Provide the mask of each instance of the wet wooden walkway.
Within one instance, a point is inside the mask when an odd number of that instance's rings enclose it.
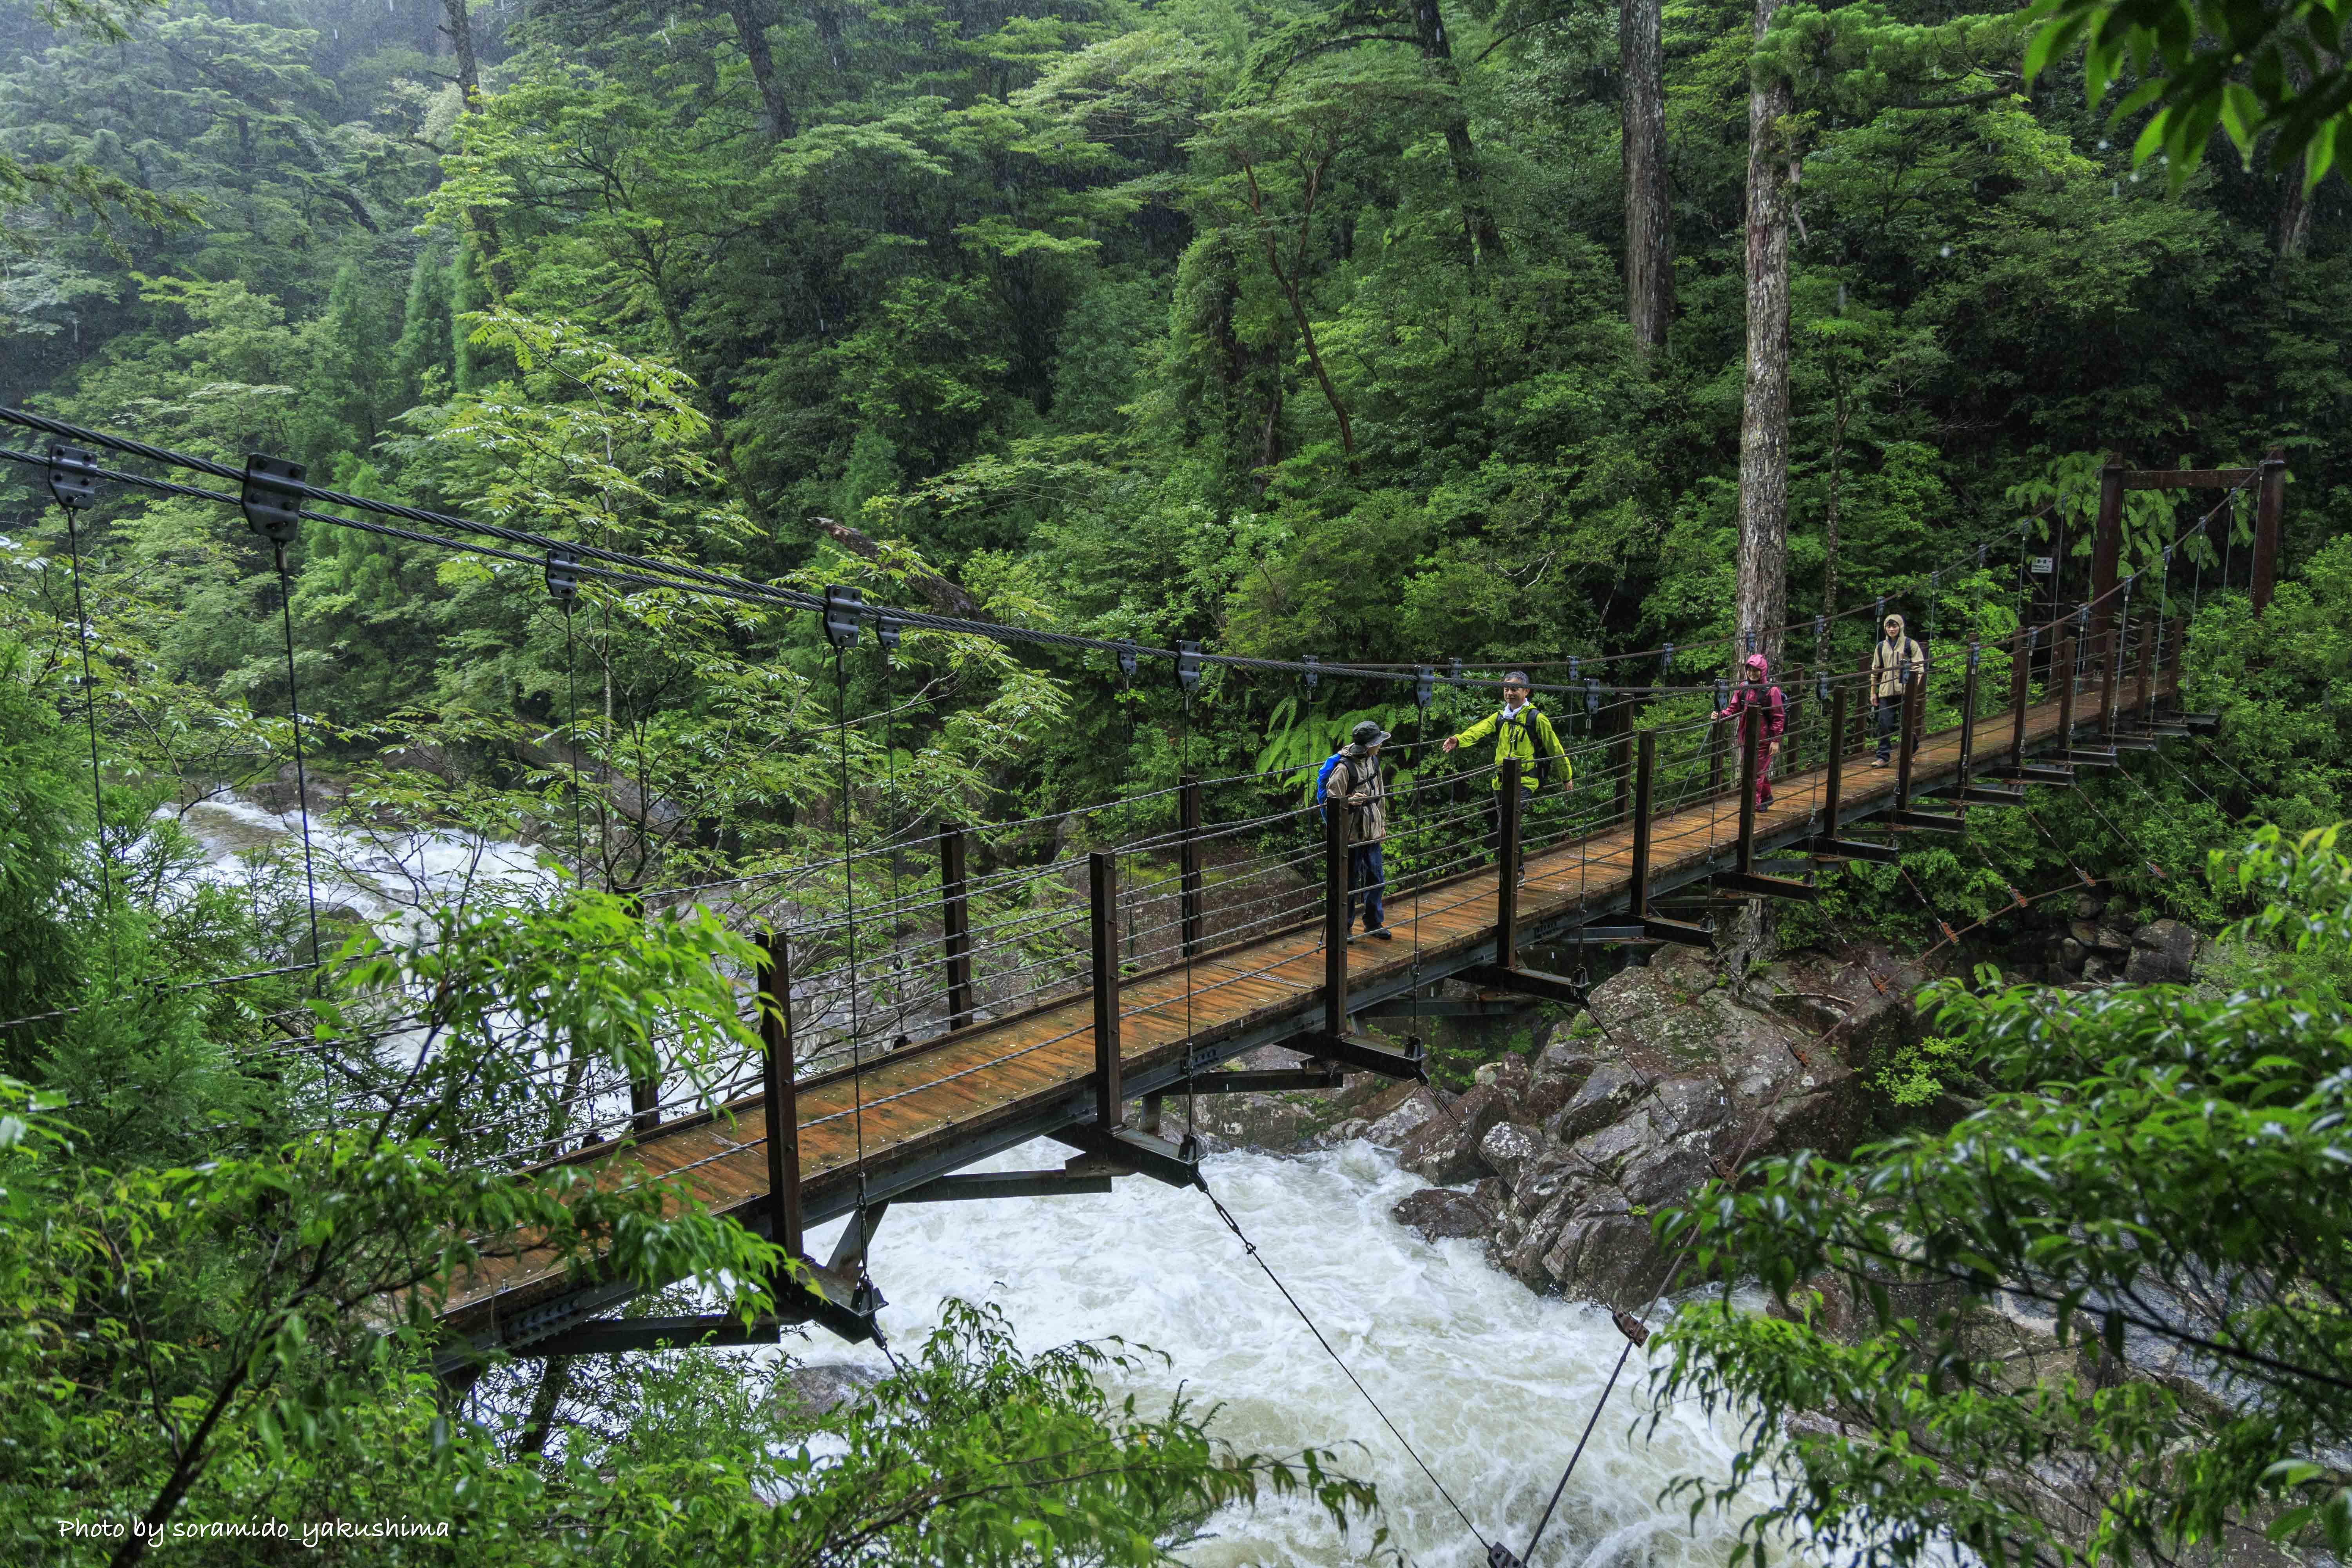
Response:
[[[803,1212],[812,1224],[853,1207],[861,1157],[870,1198],[887,1198],[1039,1135],[1092,1119],[1092,997],[1087,993],[940,1037],[866,1065],[802,1082],[797,1093]],[[1171,1085],[1196,1070],[1263,1045],[1300,1038],[1320,1025],[1324,963],[1319,924],[1306,924],[1124,982],[1121,1037],[1124,1086],[1130,1098]],[[1490,866],[1391,900],[1387,913],[1395,942],[1354,943],[1347,952],[1350,1007],[1402,995],[1494,958],[1497,879]],[[668,1122],[629,1144],[592,1149],[572,1158],[611,1184],[675,1177],[716,1212],[766,1228],[765,1121],[756,1094],[714,1113]],[[528,1253],[484,1262],[446,1306],[444,1326],[479,1345],[523,1342],[625,1298],[625,1289],[570,1279],[552,1257]],[[1622,824],[1577,841],[1530,853],[1517,900],[1519,942],[1537,943],[1625,908],[1632,859],[1632,826]],[[1658,814],[1653,826],[1649,883],[1653,900],[1724,868],[1738,843],[1738,801],[1729,789],[1712,800]],[[1824,769],[1780,781],[1774,804],[1757,816],[1759,850],[1797,845],[1816,831],[1827,785]],[[1864,752],[1847,758],[1839,815],[1848,824],[1893,806],[1897,773],[1870,768]],[[1925,738],[1914,763],[1914,795],[1953,781],[1960,756],[1954,729]],[[1976,767],[1979,773],[2006,755],[2011,716],[2000,712],[1978,725]],[[2050,748],[2060,722],[2055,702],[2028,711],[2027,751]],[[2077,744],[2098,710],[2092,693],[2076,706]]]

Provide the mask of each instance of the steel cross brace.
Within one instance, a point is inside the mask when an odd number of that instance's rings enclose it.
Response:
[[[1517,966],[1507,967],[1497,964],[1480,964],[1463,971],[1459,977],[1473,983],[1557,1003],[1580,1005],[1587,1000],[1585,990],[1566,977],[1547,972]]]

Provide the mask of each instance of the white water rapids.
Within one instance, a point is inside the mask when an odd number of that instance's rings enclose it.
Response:
[[[1424,1568],[1473,1568],[1486,1562],[1483,1550],[1199,1194],[1130,1176],[1109,1194],[896,1206],[877,1226],[869,1269],[890,1300],[881,1318],[896,1346],[919,1345],[950,1297],[1000,1307],[1026,1350],[1117,1338],[1152,1349],[1114,1388],[1150,1407],[1182,1389],[1215,1436],[1241,1450],[1286,1456],[1306,1446],[1337,1450],[1339,1468],[1379,1483],[1389,1546]],[[1484,1534],[1521,1551],[1624,1342],[1603,1310],[1538,1296],[1486,1264],[1476,1241],[1426,1242],[1389,1216],[1397,1200],[1425,1184],[1360,1141],[1301,1158],[1234,1152],[1209,1157],[1206,1178],[1272,1267]],[[1677,1475],[1720,1481],[1737,1433],[1686,1402],[1669,1410],[1651,1433],[1644,1355],[1634,1352],[1529,1568],[1682,1568],[1726,1560],[1738,1520],[1660,1495]],[[524,847],[422,834],[361,841],[314,821],[320,903],[346,903],[387,931],[413,921],[419,903],[479,879],[528,882],[545,875]],[[1371,1558],[1370,1529],[1342,1537],[1309,1501],[1275,1499],[1220,1515],[1182,1555],[1200,1568],[1351,1563]],[[234,884],[246,874],[239,855],[287,847],[299,819],[234,800],[195,808],[186,822],[208,850],[208,876]],[[792,1348],[807,1361],[884,1366],[872,1346],[847,1349],[820,1336]],[[974,1169],[1050,1169],[1067,1158],[1061,1146],[1038,1142]],[[838,1224],[811,1241],[824,1257]]]
[[[950,1296],[1001,1307],[1025,1350],[1117,1337],[1157,1351],[1117,1385],[1147,1407],[1182,1388],[1200,1414],[1218,1406],[1211,1432],[1243,1450],[1286,1454],[1305,1446],[1339,1448],[1340,1468],[1378,1481],[1391,1543],[1424,1568],[1471,1568],[1486,1555],[1200,1194],[1129,1176],[1106,1195],[898,1206],[877,1225],[869,1268],[891,1303],[880,1319],[898,1347],[920,1342]],[[1389,1217],[1393,1204],[1425,1184],[1360,1141],[1301,1158],[1234,1152],[1208,1158],[1206,1178],[1265,1258],[1483,1533],[1521,1551],[1624,1343],[1603,1310],[1537,1295],[1486,1264],[1475,1241],[1427,1242]],[[1671,1568],[1725,1561],[1738,1521],[1709,1508],[1692,1529],[1685,1504],[1659,1495],[1674,1476],[1724,1477],[1736,1433],[1687,1402],[1670,1409],[1651,1435],[1643,1352],[1633,1353],[1534,1560],[1549,1568]],[[1219,1516],[1184,1558],[1205,1568],[1254,1563],[1335,1564],[1366,1560],[1372,1544],[1368,1529],[1343,1539],[1309,1502],[1281,1499]],[[1052,1168],[1067,1153],[1041,1142],[976,1169]],[[803,1349],[811,1360],[883,1364],[870,1346],[840,1352],[819,1340]]]

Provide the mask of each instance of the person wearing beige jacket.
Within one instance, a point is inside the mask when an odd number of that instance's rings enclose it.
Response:
[[[1924,679],[1927,662],[1919,644],[1906,635],[1903,616],[1889,613],[1882,625],[1882,637],[1874,647],[1870,668],[1871,689],[1875,715],[1876,755],[1871,766],[1882,769],[1889,764],[1892,738],[1899,727],[1907,682]],[[1916,751],[1916,736],[1913,737],[1912,749]]]

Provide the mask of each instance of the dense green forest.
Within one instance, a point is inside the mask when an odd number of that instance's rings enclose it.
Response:
[[[1704,689],[1752,636],[1792,683],[1864,660],[1880,606],[1906,615],[1937,657],[2082,597],[2105,455],[2156,468],[2288,463],[2279,595],[2259,618],[2245,597],[2249,503],[2168,558],[2209,500],[2134,495],[2126,554],[2191,625],[2186,679],[2219,732],[1885,866],[1853,865],[1778,936],[2000,953],[2021,894],[2080,879],[2235,937],[2222,995],[2117,1000],[1954,984],[1933,1001],[1977,1116],[1850,1166],[1793,1162],[1658,1223],[1785,1297],[1832,1275],[1878,1311],[1875,1338],[1697,1300],[1669,1343],[1662,1390],[1780,1419],[1831,1405],[1864,1423],[1801,1451],[1797,1499],[1755,1523],[1907,1562],[1957,1534],[1993,1562],[2162,1554],[2255,1521],[2281,1542],[2352,1546],[2344,1321],[2345,861],[2320,830],[2352,813],[2352,185],[2329,165],[2347,88],[2341,20],[2324,5],[2247,9],[2316,41],[2289,48],[2234,14],[2073,47],[2109,7],[1429,0],[1031,4],[386,0],[0,4],[0,403],[236,465],[265,452],[339,489],[797,587],[1160,647],[1568,679],[1638,649],[1643,676]],[[1123,1351],[1024,1351],[988,1311],[961,1309],[865,1410],[814,1415],[722,1354],[488,1377],[459,1402],[427,1374],[432,1294],[495,1238],[527,1231],[757,1307],[775,1249],[655,1187],[616,1199],[496,1169],[467,1116],[537,1094],[505,1047],[542,1030],[625,1079],[652,1032],[756,1049],[714,967],[754,960],[715,920],[640,921],[614,890],[807,863],[943,816],[1008,823],[1215,774],[1308,766],[1360,716],[1413,736],[1485,708],[1479,687],[1324,684],[1214,668],[1188,694],[1158,666],[915,630],[893,661],[833,655],[813,617],[663,587],[551,599],[540,572],[311,522],[282,555],[214,502],[109,485],[69,525],[32,466],[4,466],[0,509],[0,1538],[21,1561],[277,1562],[1153,1562],[1221,1508],[1302,1498],[1376,1554],[1375,1493],[1329,1451],[1235,1453],[1191,1404],[1139,1412],[1102,1392]],[[2145,1382],[2015,1402],[1947,1378],[1954,1318],[1890,1310],[1896,1293],[2034,1279],[2121,1356],[2137,1270],[2224,1281],[2258,1405],[2223,1422]],[[306,907],[292,845],[218,882],[179,814],[229,791],[290,806],[298,735],[322,821],[530,844],[572,879],[545,900],[470,885],[420,943]],[[381,1120],[310,1137],[342,1088],[291,1039],[362,1038],[382,994],[418,994],[444,1053],[396,1082]],[[456,1540],[331,1545],[58,1535],[57,1521],[331,1515],[456,1520]],[[2057,1457],[2140,1485],[2089,1531],[1970,1480]],[[2316,1195],[2256,1219],[2226,1173],[2260,1153],[2249,1188]],[[1893,1464],[1886,1433],[1935,1437],[1938,1464]],[[866,897],[877,859],[807,895]],[[1989,1132],[2020,1162],[1972,1164]]]

